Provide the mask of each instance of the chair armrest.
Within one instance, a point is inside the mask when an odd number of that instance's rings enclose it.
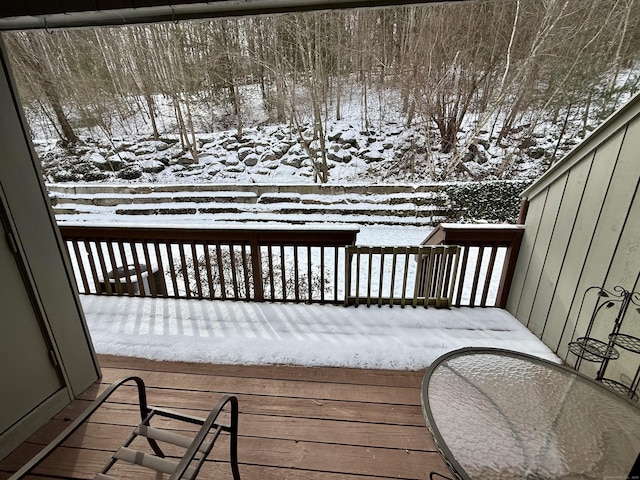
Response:
[[[238,401],[235,396],[225,395],[219,401],[216,406],[212,409],[204,422],[170,478],[170,480],[179,480],[188,468],[198,451],[200,451],[202,446],[212,428],[216,429],[214,437],[204,451],[195,468],[195,474],[193,478],[197,475],[201,467],[214,445],[216,439],[222,431],[230,432],[231,455],[236,458],[231,458],[231,464],[237,468],[237,436],[238,414]],[[228,426],[215,424],[217,419],[223,409],[227,404],[231,404],[231,418]]]
[[[46,459],[51,453],[74,433],[121,385],[133,380],[137,384],[141,417],[144,419],[148,413],[145,384],[141,378],[136,376],[130,376],[122,378],[111,385],[78,417],[53,440],[48,444],[34,457],[29,462],[8,478],[8,480],[18,480],[22,478],[30,472]]]

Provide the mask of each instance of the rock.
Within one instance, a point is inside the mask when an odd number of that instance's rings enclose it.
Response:
[[[240,173],[244,172],[244,166],[243,166],[238,163],[238,164],[230,166],[225,170],[228,172],[236,173]]]
[[[382,153],[376,150],[372,150],[374,151],[368,151],[363,153],[362,155],[364,159],[367,163],[370,163],[382,161],[384,157]]]
[[[107,161],[104,156],[96,152],[91,152],[83,157],[82,160],[84,162],[90,163],[94,165],[99,168],[103,168]]]
[[[251,167],[257,165],[259,158],[257,154],[253,153],[249,154],[250,155],[245,156],[243,160],[245,165],[249,167]]]
[[[241,147],[243,148],[239,148],[237,153],[239,161],[243,161],[249,154],[253,153],[253,149],[248,147]]]
[[[160,161],[156,160],[145,160],[138,162],[138,166],[142,169],[143,172],[148,173],[159,173],[163,171],[166,167],[164,163]]]
[[[339,150],[337,151],[329,151],[327,154],[327,159],[337,162],[343,163],[347,163],[351,161],[352,157],[349,151],[345,150]]]
[[[218,145],[218,143],[212,142],[208,142],[210,143],[206,143],[200,148],[203,150],[210,150],[215,149]]]
[[[156,140],[152,140],[139,143],[131,149],[137,154],[142,154],[153,153],[157,151],[163,151],[169,148],[170,145],[162,141]]]
[[[543,148],[539,147],[537,148],[532,148],[528,150],[527,149],[527,154],[530,158],[535,159],[540,159],[545,156],[546,150]]]
[[[328,140],[330,141],[334,141],[334,142],[339,140],[342,134],[342,132],[340,131],[333,131],[335,132],[330,132],[327,136]]]
[[[63,182],[78,181],[81,177],[77,174],[64,169],[56,170],[51,172],[51,176],[55,182]]]
[[[485,164],[488,160],[486,154],[483,147],[473,143],[469,145],[468,150],[464,158],[464,162],[475,162],[479,164]]]
[[[260,157],[260,162],[271,162],[281,158],[281,154],[279,158],[274,151],[268,150]]]
[[[110,177],[110,175],[96,168],[97,169],[95,169],[84,174],[84,177],[83,175],[85,181],[99,181],[104,180]]]
[[[167,150],[163,152],[163,155],[168,156],[172,159],[177,159],[183,155],[184,154],[184,150],[182,148],[179,144],[175,144]]]
[[[93,148],[89,146],[81,144],[76,144],[69,149],[70,153],[74,154],[75,155],[82,156],[93,151]]]
[[[92,171],[99,171],[99,168],[95,165],[90,163],[82,162],[77,162],[71,166],[71,172],[79,174],[84,175]]]
[[[206,165],[206,170],[209,176],[210,175],[214,175],[224,170],[225,167],[221,164],[216,162],[217,163],[211,163]]]
[[[283,159],[281,163],[284,165],[296,168],[298,169],[301,168],[305,157],[290,157]]]
[[[357,133],[353,130],[348,130],[344,132],[343,132],[339,139],[340,143],[344,144],[343,145],[347,144],[357,148],[358,146]]]
[[[306,153],[303,147],[299,144],[294,144],[296,145],[291,146],[288,151],[287,153],[290,155],[294,156],[299,155],[306,155]]]
[[[207,165],[217,163],[215,164],[219,163],[218,157],[214,155],[203,155],[199,157],[199,164],[203,165]]]
[[[522,140],[518,146],[519,149],[523,150],[534,146],[538,144],[537,143],[533,138],[526,138]]]
[[[483,148],[488,151],[490,148],[490,144],[488,140],[477,138],[475,140],[478,145],[482,145]]]
[[[124,151],[108,157],[107,158],[104,163],[100,163],[96,156],[92,161],[95,165],[104,170],[109,170],[116,171],[120,170],[130,163],[137,159],[136,155],[131,152]]]
[[[192,155],[191,152],[186,152],[179,158],[178,159],[177,163],[185,166],[194,164],[194,160]]]
[[[287,153],[290,149],[292,145],[289,143],[282,143],[272,147],[272,151],[276,158],[274,159],[279,159]]]
[[[115,141],[114,139],[114,145],[113,145],[116,152],[120,152],[124,150],[126,150],[134,146],[135,144],[134,142],[130,141],[123,141],[125,140],[119,141]]]
[[[131,180],[139,178],[142,176],[142,169],[136,165],[131,165],[121,170],[117,173],[117,177],[122,179]]]
[[[228,166],[235,166],[239,164],[240,162],[237,156],[233,155],[227,155],[222,161],[222,163]]]

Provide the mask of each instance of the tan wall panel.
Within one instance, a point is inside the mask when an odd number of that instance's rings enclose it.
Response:
[[[523,294],[519,303],[515,316],[524,324],[529,328],[530,322],[531,312],[535,297],[540,281],[546,267],[546,259],[549,251],[549,247],[561,203],[566,182],[566,175],[564,178],[554,182],[548,190],[545,203],[535,241],[531,254],[530,263],[525,281],[523,285]]]
[[[590,166],[590,173],[580,202],[573,213],[575,217],[571,234],[565,245],[556,244],[558,251],[554,258],[563,253],[562,267],[556,282],[555,289],[546,313],[547,323],[543,332],[544,342],[553,349],[557,350],[562,340],[565,347],[568,340],[564,337],[571,334],[574,323],[570,321],[568,325],[568,332],[564,327],[573,303],[581,301],[583,293],[577,289],[582,271],[599,215],[615,165],[615,161],[602,161],[607,158],[615,159],[619,151],[623,137],[623,132],[619,132],[606,143],[601,146],[598,151],[584,159],[583,163]],[[572,213],[567,209],[567,216]]]
[[[507,303],[507,310],[513,315],[521,321],[515,314],[525,293],[523,290],[524,285],[527,279],[527,275],[531,261],[534,247],[547,195],[547,190],[546,190],[531,200],[527,214],[526,227],[524,232],[508,300]]]
[[[615,286],[619,286],[631,292],[639,290],[640,276],[640,194],[638,190],[640,186],[640,179],[636,178],[636,189],[618,242],[603,286],[609,290],[613,290]],[[620,359],[609,363],[605,376],[628,385],[635,376],[640,362],[640,354],[617,347],[620,354]],[[630,125],[623,154],[629,156],[629,162],[637,162],[637,153],[640,149],[640,119]],[[631,304],[624,317],[620,332],[624,334],[640,337],[640,312],[636,311],[639,305]],[[597,338],[606,341],[611,330],[612,323],[598,317],[595,324],[592,335]],[[640,294],[634,297],[636,303],[640,303]]]
[[[566,176],[566,185],[563,192],[562,201],[553,228],[553,234],[550,240],[549,247],[544,266],[536,291],[528,322],[528,328],[540,338],[543,334],[549,321],[550,306],[555,295],[559,278],[567,257],[567,252],[577,217],[576,213],[579,209],[592,165],[592,157],[584,160],[572,168]],[[574,265],[568,263],[568,269],[574,269]]]
[[[637,192],[622,235],[614,256],[605,286],[609,290],[618,285],[629,291],[640,291],[640,220],[640,200]],[[620,354],[620,359],[610,362],[605,373],[605,377],[630,385],[630,380],[634,378],[640,364],[640,354],[616,347]],[[622,321],[620,333],[640,337],[640,313],[636,310],[639,306],[631,303]],[[597,318],[592,336],[601,340],[606,341],[611,330],[612,322],[608,321],[604,318]],[[640,294],[634,297],[636,303],[640,303]]]
[[[614,171],[608,186],[606,195],[598,216],[597,198],[587,191],[589,203],[582,206],[586,215],[592,215],[598,219],[591,233],[586,229],[584,233],[585,238],[591,238],[589,248],[582,260],[578,258],[574,268],[578,269],[583,265],[581,274],[577,284],[568,317],[569,321],[559,351],[562,357],[566,351],[566,345],[577,321],[576,336],[582,336],[587,327],[592,309],[589,299],[581,311],[582,296],[588,287],[595,286],[603,286],[627,217],[628,211],[638,183],[638,172],[637,163],[630,153],[634,147],[626,131],[619,154],[615,156],[617,137],[598,151],[594,163],[613,163],[617,157]],[[596,176],[594,180],[606,183],[606,179]],[[549,340],[543,336],[543,341]]]

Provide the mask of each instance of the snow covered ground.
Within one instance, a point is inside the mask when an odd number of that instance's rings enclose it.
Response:
[[[82,296],[82,303],[96,351],[101,353],[171,361],[205,362],[223,364],[276,364],[418,370],[425,368],[439,356],[454,349],[471,346],[506,348],[557,361],[557,357],[530,332],[505,310],[464,308],[447,310],[392,307],[348,307],[325,305],[282,304],[117,297]]]
[[[553,353],[505,310],[489,309],[360,308],[295,304],[279,304],[90,296],[82,296],[82,303],[97,352],[155,359],[221,363],[318,365],[400,369],[422,369],[444,352],[467,346],[489,346],[507,348],[555,359]],[[198,134],[198,164],[181,149],[171,128],[164,132],[162,142],[130,138],[91,140],[67,150],[50,140],[35,140],[46,181],[60,182],[141,184],[258,183],[313,183],[313,171],[297,136],[283,125],[246,129],[240,139],[231,131]],[[345,105],[345,120],[327,125],[330,179],[333,184],[425,183],[433,180],[428,167],[434,156],[436,174],[448,160],[427,142],[422,131],[401,127],[396,118],[381,118],[376,132],[362,131],[359,105],[349,110]],[[86,224],[127,223],[195,226],[220,225],[220,219],[200,215],[120,215],[95,211],[89,206],[81,213],[57,216],[59,221]],[[389,246],[419,245],[433,227],[401,225],[399,219],[376,217],[372,225],[359,224],[358,245]],[[452,180],[468,180],[470,176],[489,180],[502,162],[502,150],[496,150],[489,139],[480,139],[478,152]],[[512,177],[532,179],[545,170],[545,158],[532,150],[524,153]],[[255,211],[246,214],[241,227],[301,224],[310,219],[303,214],[282,215],[257,223]],[[554,141],[546,131],[530,139],[540,151],[549,152]],[[349,223],[343,215],[330,215],[325,209],[320,222],[330,225]],[[301,137],[308,139],[308,130]]]

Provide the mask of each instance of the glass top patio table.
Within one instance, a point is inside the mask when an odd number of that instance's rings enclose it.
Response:
[[[423,380],[422,401],[424,415],[438,448],[456,477],[467,480],[512,479],[565,479],[622,480],[637,476],[636,459],[640,450],[640,409],[638,405],[566,367],[528,355],[497,349],[466,348],[445,354],[430,366]]]

